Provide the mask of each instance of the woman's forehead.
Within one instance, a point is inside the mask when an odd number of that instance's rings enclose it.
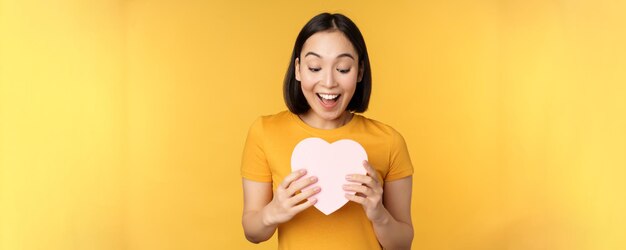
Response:
[[[301,52],[302,55],[310,55],[309,51],[318,57],[326,59],[327,58],[333,58],[341,57],[346,54],[352,55],[353,58],[357,58],[357,54],[352,44],[348,38],[342,32],[334,30],[336,31],[332,31],[320,32],[316,33],[307,39],[305,43]]]

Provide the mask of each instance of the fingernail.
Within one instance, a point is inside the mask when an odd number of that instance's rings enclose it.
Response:
[[[314,190],[314,192],[320,192],[321,190],[321,188],[320,187],[316,187],[312,190]]]
[[[317,179],[317,177],[313,177],[315,176],[311,177],[310,178],[311,181],[316,181]]]
[[[299,174],[305,174],[306,173],[306,169],[302,169],[298,171],[301,173]]]
[[[346,179],[349,180],[353,179],[352,175],[346,175]]]
[[[315,198],[311,198],[308,200],[312,203],[316,203],[317,201],[317,199]]]

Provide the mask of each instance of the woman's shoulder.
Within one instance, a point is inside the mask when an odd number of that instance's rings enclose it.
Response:
[[[265,115],[258,116],[253,122],[251,127],[254,128],[263,130],[269,127],[280,127],[281,125],[285,125],[290,121],[292,114],[292,113],[287,110],[273,114]]]
[[[255,122],[256,123],[262,123],[259,125],[271,123],[274,124],[278,124],[289,121],[291,119],[292,113],[287,110],[285,110],[277,113],[258,116]]]
[[[372,138],[377,142],[389,146],[390,154],[395,156],[400,152],[405,152],[407,149],[406,142],[403,136],[394,128],[392,126],[377,120],[369,118],[363,116],[359,116],[359,119],[362,120],[362,126],[360,126],[363,131],[362,132],[368,135],[368,138]]]
[[[360,114],[355,114],[355,118],[356,118],[360,121],[361,125],[360,127],[369,133],[379,136],[390,137],[388,138],[402,137],[400,133],[394,128],[392,126],[378,120],[371,118],[365,116]]]

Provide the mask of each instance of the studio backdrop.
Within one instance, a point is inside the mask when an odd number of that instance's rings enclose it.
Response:
[[[282,82],[297,33],[307,20],[321,12],[341,12],[353,19],[365,35],[373,71],[373,92],[369,110],[364,115],[389,124],[404,135],[415,168],[412,209],[415,234],[413,249],[530,249],[599,250],[626,249],[626,39],[626,2],[605,0],[368,1],[294,1],[92,0],[0,0],[0,250],[143,249],[276,249],[276,238],[256,246],[246,241],[241,224],[242,200],[240,161],[247,130],[256,117],[286,110],[282,97]]]

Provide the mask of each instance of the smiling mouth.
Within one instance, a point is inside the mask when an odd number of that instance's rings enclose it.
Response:
[[[320,93],[316,93],[317,96],[319,100],[323,107],[327,109],[331,109],[335,107],[337,103],[338,99],[342,96],[339,94],[332,94]]]
[[[337,101],[340,96],[340,94],[329,94],[317,93],[318,98],[323,102],[329,104]]]

